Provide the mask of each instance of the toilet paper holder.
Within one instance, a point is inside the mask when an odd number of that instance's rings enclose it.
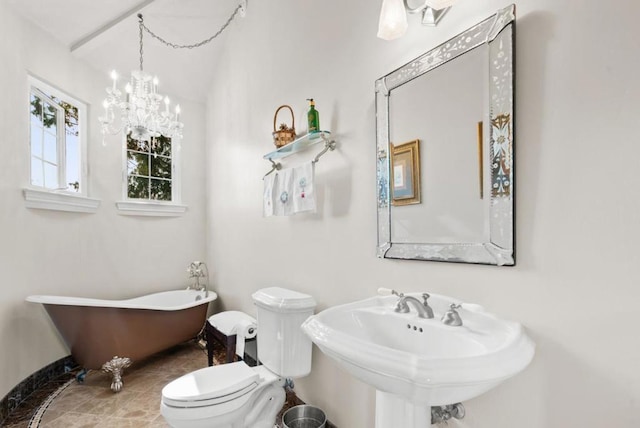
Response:
[[[255,342],[257,327],[255,326],[247,325],[246,319],[251,318],[247,315],[232,311],[216,314],[209,318],[205,324],[205,335],[207,343],[207,354],[209,367],[213,365],[214,341],[220,343],[225,349],[225,363],[229,363],[235,361],[236,354],[243,360],[250,363],[254,358],[244,352],[244,340],[248,343]],[[238,316],[241,315],[238,321],[234,323],[234,328],[229,328],[228,322],[230,317]],[[221,318],[228,324],[220,328],[216,328],[216,320]],[[245,339],[244,337],[238,338],[237,329],[245,329],[244,334],[248,337]],[[255,363],[250,365],[256,365],[257,361],[252,361]],[[251,358],[244,358],[246,356]]]

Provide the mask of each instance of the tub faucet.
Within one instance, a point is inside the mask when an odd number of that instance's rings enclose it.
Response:
[[[205,297],[208,297],[209,292],[207,287],[208,283],[208,269],[205,263],[198,261],[193,261],[189,266],[187,270],[189,274],[189,278],[195,278],[195,283],[192,288],[191,284],[187,289],[194,289],[205,292]],[[204,284],[200,284],[200,278],[205,278]]]
[[[430,296],[427,292],[422,294],[423,301],[421,302],[418,298],[411,296],[401,295],[397,303],[395,310],[396,312],[405,313],[410,312],[409,303],[414,306],[418,313],[418,318],[424,318],[429,319],[434,318],[433,310],[428,304],[428,299]]]

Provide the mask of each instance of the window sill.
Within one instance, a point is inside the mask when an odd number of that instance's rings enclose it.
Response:
[[[100,204],[100,200],[73,194],[51,191],[24,188],[23,190],[26,206],[28,208],[62,211],[72,212],[95,213]]]
[[[158,202],[150,202],[120,201],[115,203],[121,215],[146,216],[155,216],[176,217],[184,215],[187,209],[186,205],[164,202],[166,203]]]

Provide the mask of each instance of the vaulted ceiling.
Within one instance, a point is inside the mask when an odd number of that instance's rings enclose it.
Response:
[[[159,36],[174,44],[193,44],[209,38],[221,28],[242,0],[7,0],[6,0],[2,0],[17,13],[41,28],[69,48],[73,55],[88,62],[97,69],[104,72],[106,86],[109,82],[109,74],[112,69],[118,70],[119,74],[128,76],[131,70],[139,69],[139,34],[137,13],[142,13],[147,27]],[[243,18],[238,14],[235,20],[222,35],[207,45],[194,49],[175,49],[162,44],[144,32],[144,69],[160,78],[160,92],[197,101],[204,101],[203,97],[214,73],[216,44],[222,43],[231,32],[238,31],[237,22]]]

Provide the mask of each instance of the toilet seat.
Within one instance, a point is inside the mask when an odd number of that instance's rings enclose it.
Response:
[[[263,401],[266,396],[270,402],[273,398],[269,395],[262,394],[270,388],[274,388],[282,394],[282,402],[276,406],[278,411],[284,401],[284,383],[280,383],[281,378],[270,371],[264,366],[250,367],[243,362],[232,363],[204,368],[185,375],[167,384],[162,391],[161,406],[161,413],[172,427],[183,428],[196,428],[229,427],[249,414],[255,400]]]
[[[250,394],[260,383],[260,374],[241,361],[227,364],[203,368],[187,374],[167,384],[162,391],[162,401],[166,406],[178,408],[192,408],[212,406],[234,401],[240,407],[246,400],[238,399],[244,395],[249,398]]]

